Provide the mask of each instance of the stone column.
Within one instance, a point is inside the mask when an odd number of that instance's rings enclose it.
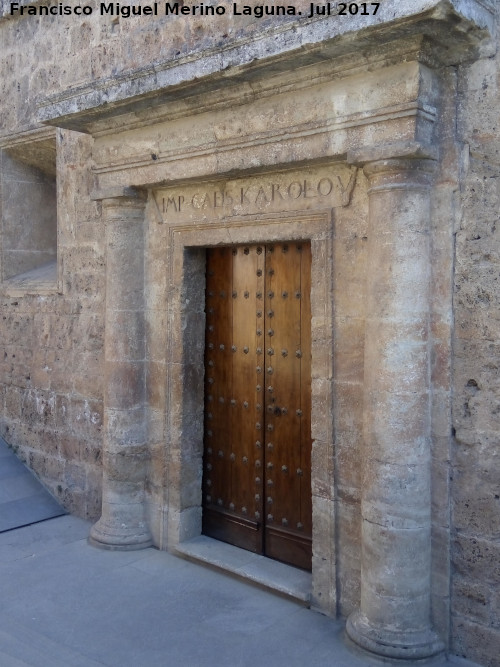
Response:
[[[145,194],[129,189],[114,196],[99,196],[102,202],[106,239],[106,303],[105,326],[103,467],[103,497],[101,518],[91,529],[89,540],[91,544],[107,549],[128,550],[145,548],[152,544],[151,536],[145,519],[144,490],[148,450],[145,405],[145,330],[144,307],[144,216]]]
[[[430,188],[435,162],[431,159],[379,159],[364,165],[364,171],[369,181],[369,254],[365,353],[364,442],[363,459],[361,601],[360,610],[350,616],[347,623],[347,635],[361,647],[380,655],[395,658],[419,659],[433,655],[444,648],[431,628],[430,590],[431,560],[430,416],[430,353],[429,328],[430,294]]]

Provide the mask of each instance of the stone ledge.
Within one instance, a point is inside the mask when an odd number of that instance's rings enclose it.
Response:
[[[207,565],[217,570],[228,573],[238,578],[306,605],[310,606],[312,577],[310,573],[213,539],[202,535],[177,545],[174,553],[189,560]]]
[[[59,292],[58,277],[58,268],[57,259],[42,266],[4,280],[0,287],[0,293],[5,296],[44,295],[54,294]]]
[[[17,150],[27,144],[33,143],[44,142],[56,139],[56,129],[51,127],[43,126],[36,127],[27,127],[15,133],[9,132],[5,132],[3,127],[0,130],[0,149]]]

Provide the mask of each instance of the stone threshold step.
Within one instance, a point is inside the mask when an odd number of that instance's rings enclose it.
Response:
[[[193,562],[204,564],[275,593],[294,600],[306,606],[310,606],[312,580],[311,573],[293,567],[202,535],[179,544],[175,550],[176,554]]]

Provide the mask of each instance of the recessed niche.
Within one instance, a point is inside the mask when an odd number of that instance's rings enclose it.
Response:
[[[57,280],[57,205],[56,182],[56,147],[55,136],[44,139],[27,141],[0,150],[0,179],[1,189],[0,202],[1,224],[1,278],[5,282],[20,278],[20,285],[33,287],[40,279],[44,287],[55,284]]]

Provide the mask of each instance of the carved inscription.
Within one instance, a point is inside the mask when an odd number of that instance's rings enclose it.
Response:
[[[356,178],[356,169],[340,166],[331,170],[324,169],[297,174],[278,174],[273,177],[245,179],[162,191],[156,193],[156,201],[163,222],[170,223],[188,219],[267,212],[347,206],[350,202]]]

